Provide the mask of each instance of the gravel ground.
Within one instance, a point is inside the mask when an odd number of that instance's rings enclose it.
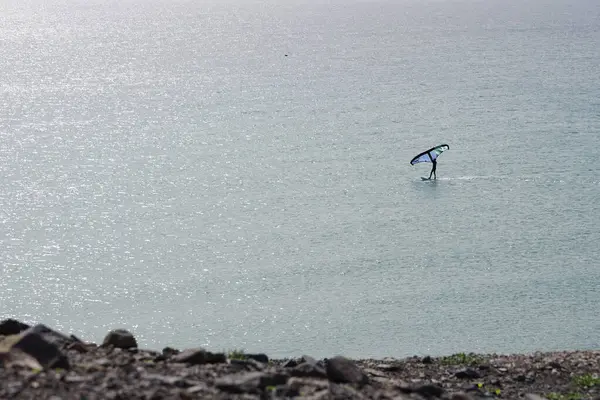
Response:
[[[87,343],[74,336],[57,332],[44,325],[30,327],[15,320],[0,321],[0,399],[72,400],[119,399],[388,399],[496,399],[600,400],[600,351],[571,351],[509,355],[457,354],[436,358],[424,357],[353,360],[340,356],[319,360],[306,356],[285,360],[270,359],[266,354],[247,354],[242,352],[216,353],[200,348],[179,350],[168,348],[158,351],[139,349],[134,336],[126,330],[117,330],[108,333],[102,344]]]

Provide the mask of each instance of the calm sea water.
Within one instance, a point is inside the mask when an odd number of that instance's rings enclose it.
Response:
[[[591,0],[571,1],[464,0],[344,1],[144,1],[3,1],[0,8],[0,316],[44,323],[96,342],[111,328],[131,329],[146,348],[205,346],[212,350],[243,349],[281,357],[296,355],[370,357],[447,354],[460,351],[511,352],[599,347],[600,257],[600,180],[597,162],[600,146],[600,3]],[[430,165],[409,166],[411,157],[441,142],[451,146],[440,158],[437,182],[421,182]]]

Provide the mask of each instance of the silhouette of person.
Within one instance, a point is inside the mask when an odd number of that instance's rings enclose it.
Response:
[[[437,163],[437,162],[434,158],[432,161],[432,169],[429,176],[429,178],[430,180],[433,173],[434,179],[437,179],[436,171]]]

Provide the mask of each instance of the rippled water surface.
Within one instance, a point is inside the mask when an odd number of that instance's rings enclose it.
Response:
[[[507,352],[598,347],[600,288],[600,180],[597,169],[600,141],[600,3],[593,1],[418,1],[298,0],[261,2],[238,0],[222,2],[149,0],[114,2],[72,0],[46,1],[3,1],[0,17],[0,316],[45,323],[96,342],[116,326],[131,329],[145,348],[204,346],[216,350],[240,348],[276,356],[398,356],[475,351]],[[420,151],[442,142],[451,145],[438,162],[438,181],[422,182],[429,165],[410,166],[408,161]]]

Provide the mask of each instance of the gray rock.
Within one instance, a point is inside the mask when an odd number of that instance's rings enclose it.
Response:
[[[296,377],[308,377],[323,378],[327,378],[327,374],[325,369],[321,367],[318,363],[313,364],[305,362],[295,367],[290,371],[290,375]]]
[[[387,397],[390,398],[393,400],[415,400],[415,398],[405,394],[398,394],[394,396],[394,395],[391,394]]]
[[[67,374],[63,379],[64,382],[71,383],[80,383],[89,381],[93,380],[91,376],[84,376],[73,374]]]
[[[525,395],[525,400],[547,400],[547,399],[543,397],[536,394],[530,393],[526,394]]]
[[[350,386],[339,384],[332,384],[330,387],[330,394],[332,399],[339,400],[361,400],[367,398],[361,393],[352,387]]]
[[[338,356],[327,360],[327,365],[326,370],[328,378],[332,381],[338,383],[349,383],[366,384],[368,381],[368,377],[353,361],[341,356]]]
[[[2,366],[7,367],[17,366],[28,369],[33,370],[39,370],[43,369],[43,367],[36,358],[18,349],[10,349],[2,348],[0,351],[0,370]]]
[[[180,350],[169,347],[165,347],[162,351],[162,355],[165,357],[170,357],[174,355],[176,355],[180,353]]]
[[[107,358],[101,358],[94,360],[94,363],[101,366],[107,366],[112,364],[112,361]]]
[[[224,391],[232,393],[258,393],[264,390],[268,386],[285,385],[288,379],[288,375],[276,373],[273,374],[261,372],[249,372],[240,374],[226,376],[216,380],[215,385],[218,388]]]
[[[287,382],[287,386],[300,392],[302,388],[310,387],[314,391],[326,389],[329,387],[329,382],[325,379],[317,379],[307,378],[291,377]]]
[[[213,353],[209,352],[202,348],[195,348],[193,349],[187,349],[171,357],[170,360],[171,362],[192,364],[197,365],[204,364],[227,363],[227,358],[224,353]]]
[[[451,397],[451,400],[473,400],[473,398],[467,394],[463,392],[456,392],[458,393],[454,393]]]
[[[299,365],[299,363],[294,359],[288,359],[283,365],[284,368],[293,368]]]
[[[371,376],[370,379],[371,383],[376,382],[383,385],[387,386],[391,386],[392,384],[392,379],[391,379],[387,377],[375,376]]]
[[[417,393],[426,397],[440,397],[444,394],[445,390],[441,387],[436,385],[428,384],[416,387],[413,391]]]
[[[186,389],[186,393],[192,395],[197,395],[193,397],[193,399],[200,398],[217,398],[216,396],[220,391],[214,387],[209,386],[204,382],[199,382],[195,385]],[[181,396],[181,399],[187,399],[188,397]]]
[[[47,340],[46,338],[30,329],[28,329],[20,334],[19,336],[14,338],[10,346],[10,351],[17,349],[31,356],[37,360],[42,367],[47,368],[59,368],[68,369],[70,366],[67,358],[57,345]]]
[[[332,397],[330,392],[328,388],[327,390],[322,390],[313,394],[314,395],[308,396],[302,396],[303,399],[308,400],[327,400],[332,398]]]
[[[402,368],[400,364],[390,364],[384,363],[386,364],[377,364],[376,367],[378,369],[386,371],[393,372],[401,370]]]
[[[560,370],[562,369],[562,367],[560,363],[556,361],[552,361],[547,365],[551,368],[552,368]]]
[[[137,348],[137,342],[133,335],[129,331],[122,329],[117,329],[109,332],[106,336],[103,341],[102,346],[107,346],[111,345],[115,348],[127,349],[130,348]]]
[[[312,357],[307,355],[303,355],[298,361],[298,364],[307,363],[314,365],[319,363],[319,361]]]
[[[240,360],[236,359],[230,359],[229,362],[231,365],[235,365],[245,369],[249,371],[259,371],[264,369],[266,365],[253,359]]]
[[[184,379],[179,376],[172,376],[157,374],[143,374],[143,379],[161,383],[168,386],[182,386]]]
[[[43,337],[49,342],[53,343],[58,346],[62,347],[80,340],[72,335],[68,336],[62,333],[52,329],[47,326],[43,324],[38,324],[28,329],[28,331],[37,333]]]
[[[150,400],[160,400],[176,398],[181,398],[178,390],[173,390],[172,388],[168,388],[159,386],[151,389],[144,392],[144,396],[142,398]],[[120,400],[124,398],[118,391],[114,393],[113,397],[109,397],[109,399]]]
[[[311,365],[318,365],[322,368],[324,368],[324,364],[320,361],[319,361],[312,357],[310,356],[304,355],[299,358],[295,359],[290,359],[286,361],[283,365],[285,368],[293,368],[297,366],[305,363]]]
[[[364,368],[363,371],[365,373],[369,376],[374,377],[387,377],[387,375],[383,372],[377,369],[368,368]]]
[[[259,354],[246,354],[246,358],[249,359],[257,361],[261,363],[267,364],[269,361],[269,359],[267,355],[262,353],[257,353]]]
[[[455,373],[455,377],[461,379],[477,379],[481,378],[481,374],[478,371],[471,368],[465,368]]]
[[[76,342],[85,343],[85,342],[76,336],[72,334],[69,337],[69,338],[72,342]]]
[[[79,353],[85,353],[89,352],[89,349],[84,343],[80,342],[74,342],[70,344],[67,347],[68,350],[73,350],[78,352]]]
[[[413,392],[413,387],[407,382],[403,380],[399,379],[392,379],[391,381],[390,379],[390,384],[398,390],[402,392],[403,393],[409,394]]]
[[[287,381],[287,385],[281,390],[281,396],[286,398],[302,396],[302,398],[308,397],[320,391],[326,390],[328,394],[329,383],[327,379],[323,379],[292,377]]]
[[[203,382],[202,382],[198,384],[189,388],[188,388],[186,392],[190,394],[193,394],[201,392],[205,392],[209,390],[209,388],[207,384]]]
[[[181,388],[187,388],[197,386],[202,384],[202,382],[193,380],[187,379],[181,376],[166,375],[158,374],[153,374],[147,373],[142,375],[142,379],[160,383],[161,384],[169,386],[173,386]]]
[[[28,329],[29,325],[13,319],[7,319],[0,322],[0,335],[6,336],[18,334]]]

